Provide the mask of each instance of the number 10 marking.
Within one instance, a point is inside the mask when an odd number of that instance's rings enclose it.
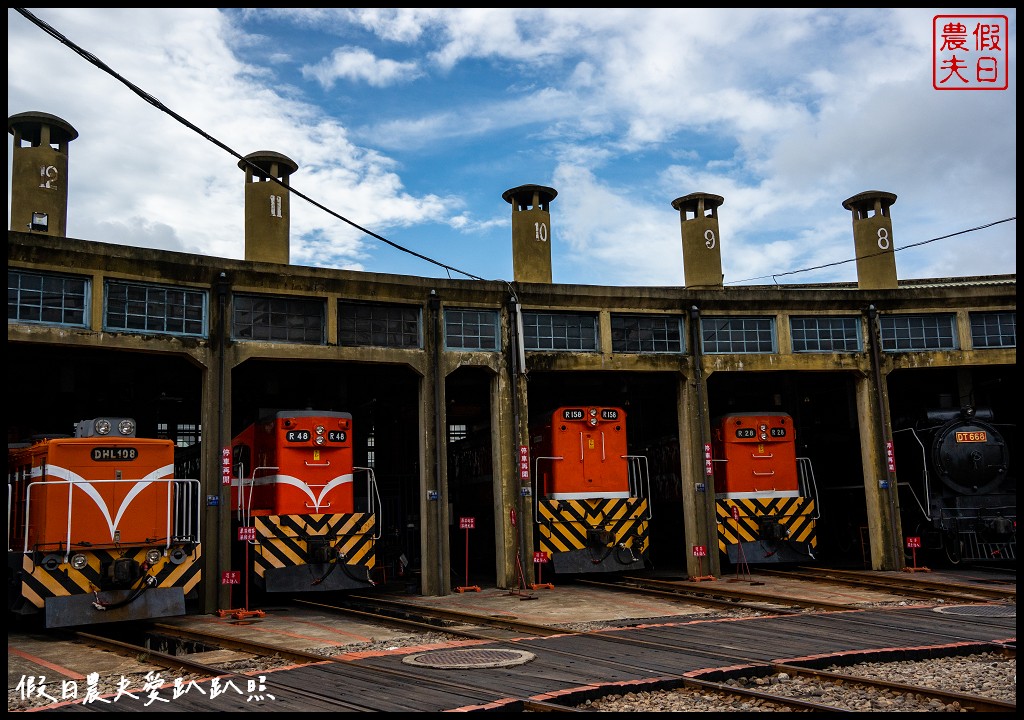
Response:
[[[546,224],[542,222],[535,222],[535,240],[542,242],[547,242],[548,238],[548,230]]]

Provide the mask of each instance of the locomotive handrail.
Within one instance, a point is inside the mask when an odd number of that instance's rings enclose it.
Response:
[[[251,519],[251,511],[252,495],[256,480],[256,474],[265,471],[272,471],[277,472],[280,468],[277,466],[261,466],[254,467],[250,478],[240,477],[239,497],[239,520],[242,525],[248,527]],[[248,495],[245,495],[244,491],[246,482],[248,487]],[[249,544],[255,544],[256,540],[249,540]],[[240,470],[240,476],[244,473],[244,468]]]
[[[88,480],[71,478],[56,480],[43,480],[31,482],[26,486],[25,497],[26,519],[25,518],[23,551],[26,555],[29,551],[29,531],[33,490],[47,486],[67,485],[69,489],[68,496],[64,562],[68,562],[72,552],[71,531],[73,519],[73,492],[75,487],[109,483],[114,484],[133,484],[143,482],[150,484],[164,483],[167,487],[167,509],[164,548],[170,548],[173,544],[176,536],[172,529],[172,519],[176,514],[171,510],[175,495],[174,487],[193,485],[198,488],[199,480],[169,477],[165,478],[109,479],[110,480],[97,479]],[[188,523],[187,530],[194,530],[196,543],[201,543],[199,511],[198,507],[199,495],[197,490],[194,494],[196,506],[192,522]],[[129,544],[112,537],[110,545]],[[132,539],[131,544],[144,544]],[[117,528],[111,528],[116,534]],[[177,536],[180,541],[184,536]],[[146,544],[156,544],[154,541]]]
[[[368,512],[371,516],[376,516],[376,507],[382,506],[373,468],[367,467],[353,466],[353,470],[362,470],[368,472],[368,488],[367,492]],[[379,540],[382,535],[382,523],[375,521],[375,526],[377,530],[377,534],[373,536],[373,540]]]
[[[331,464],[329,460],[325,463],[311,463],[308,461],[304,461],[305,467],[329,467]]]
[[[935,519],[931,513],[930,486],[930,480],[928,472],[927,449],[914,428],[910,427],[893,431],[894,435],[899,432],[909,432],[920,448],[921,451],[922,487],[924,495],[924,504],[918,499],[912,486],[908,483],[905,484],[910,490],[911,494],[925,518],[931,521]],[[897,487],[900,485],[897,479]]]
[[[751,456],[752,458],[765,459],[774,459],[774,453],[762,454],[756,454],[752,453]]]
[[[915,491],[913,486],[908,482],[901,482],[897,481],[897,488],[901,487],[901,486],[907,489],[911,497],[917,505],[922,514],[929,520],[933,519],[930,512],[923,506]]]
[[[775,471],[773,470],[762,472],[757,471],[752,469],[752,474],[756,476],[775,476]]]
[[[622,458],[627,460],[631,496],[639,499],[650,497],[648,457],[641,455],[623,455]],[[653,508],[651,502],[647,502],[646,520],[650,520],[653,516]]]
[[[261,466],[253,469],[251,478],[242,478],[243,487],[239,488],[240,497],[239,508],[239,520],[243,525],[248,526],[251,516],[252,491],[255,485],[257,473],[268,471],[279,471],[279,466]],[[377,507],[381,505],[378,487],[372,468],[353,466],[353,470],[360,470],[367,471],[369,475],[367,495],[369,514],[374,515]],[[372,538],[377,541],[381,536],[381,523],[374,523],[378,533]],[[306,462],[307,466],[318,466]],[[256,540],[249,540],[250,543],[255,544]],[[306,507],[316,507],[306,503]],[[248,494],[243,493],[247,486]],[[331,507],[329,503],[322,507]]]
[[[533,481],[533,487],[532,494],[534,499],[533,501],[534,509],[533,507],[535,523],[539,521],[539,505],[540,497],[539,488],[540,476],[539,465],[541,460],[560,461],[565,459],[564,456],[540,456],[535,458],[535,467]]]
[[[821,508],[820,497],[814,476],[813,465],[809,457],[796,457],[799,479],[802,486],[801,492],[812,499],[815,504],[815,513],[812,519],[816,520],[820,518],[821,514]]]

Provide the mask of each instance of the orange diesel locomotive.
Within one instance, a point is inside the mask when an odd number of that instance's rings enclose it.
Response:
[[[303,410],[275,412],[246,427],[232,442],[233,473],[232,508],[236,531],[232,539],[239,537],[238,528],[246,528],[249,581],[258,589],[267,592],[325,591],[366,588],[374,585],[371,574],[375,565],[375,549],[379,535],[375,512],[380,502],[372,469],[353,467],[352,415],[345,412]]]
[[[786,413],[735,414],[723,415],[712,423],[712,444],[719,550],[733,564],[755,564],[803,562],[813,560],[817,543],[816,522],[818,517],[817,496],[812,467],[808,459],[796,457],[795,433],[792,418]]]
[[[530,432],[534,472],[533,482],[534,514],[537,532],[537,549],[548,554],[556,573],[575,574],[637,570],[645,567],[649,554],[651,508],[649,502],[649,476],[646,457],[627,454],[626,413],[620,407],[568,406],[556,409]]]
[[[120,417],[77,422],[74,436],[51,436],[9,447],[8,564],[9,576],[9,610],[21,615],[43,613],[47,628],[183,615],[186,611],[186,599],[194,596],[201,578],[199,480],[174,478],[174,444],[171,440],[138,438],[134,419]]]

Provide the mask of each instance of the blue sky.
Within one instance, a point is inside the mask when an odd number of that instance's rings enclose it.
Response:
[[[295,196],[291,204],[291,264],[421,276],[512,280],[511,207],[500,196],[523,183],[551,186],[559,193],[551,205],[552,269],[555,283],[625,286],[684,285],[679,217],[671,200],[697,191],[724,196],[719,216],[725,285],[856,281],[851,217],[841,202],[865,190],[882,190],[899,196],[891,211],[899,278],[924,278],[1016,273],[1016,9],[488,9],[472,8],[214,9],[31,8],[29,12],[167,107],[241,155],[269,149],[298,162],[291,186],[355,224],[442,265],[403,252]],[[8,11],[8,115],[36,110],[61,116],[81,133],[70,145],[68,236],[232,258],[244,257],[244,175],[231,154],[164,113],[10,7]],[[940,91],[933,89],[933,17],[937,15],[1006,15],[1009,28],[1006,90]]]

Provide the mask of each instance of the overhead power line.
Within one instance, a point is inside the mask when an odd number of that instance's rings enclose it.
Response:
[[[780,277],[841,265],[883,253],[875,252],[848,259],[806,268],[748,278],[743,280],[731,281],[727,284],[746,282],[756,280],[770,278],[774,279]],[[893,249],[893,253],[963,234],[980,230],[1003,223],[1016,220],[1015,215],[1011,217],[934,238]]]

